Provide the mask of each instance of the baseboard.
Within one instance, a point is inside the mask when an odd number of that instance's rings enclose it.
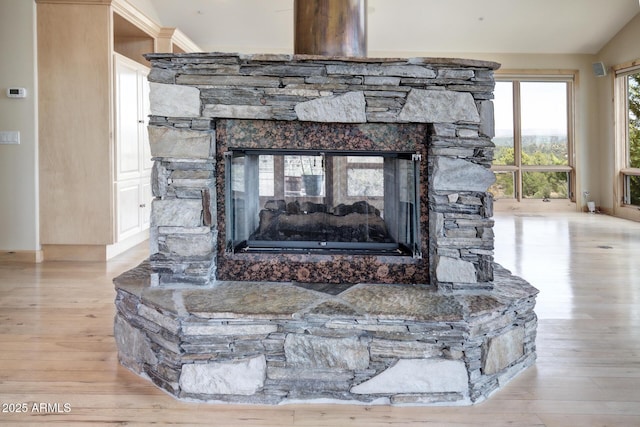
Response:
[[[25,251],[0,251],[0,262],[9,262],[32,263],[41,263],[43,260],[43,250],[27,250]]]
[[[494,212],[533,212],[537,213],[552,212],[577,212],[581,210],[575,203],[564,199],[560,199],[544,201],[540,199],[527,199],[519,202],[511,199],[500,199],[494,201]]]
[[[107,245],[42,245],[42,249],[45,261],[107,261]]]
[[[148,239],[149,239],[149,230],[147,229],[120,242],[110,245],[108,245],[106,249],[107,250],[106,254],[108,260],[134,247]]]
[[[596,209],[597,212],[607,215],[612,216],[614,216],[614,212],[613,209],[600,207],[597,206]]]
[[[95,262],[106,261],[145,241],[149,238],[149,230],[145,230],[122,241],[111,245],[42,245],[42,250],[45,261],[76,261]]]

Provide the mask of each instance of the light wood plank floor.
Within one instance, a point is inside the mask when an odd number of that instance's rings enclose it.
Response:
[[[61,425],[140,425],[155,424],[233,426],[567,426],[640,426],[640,224],[594,214],[496,215],[496,260],[540,289],[537,311],[540,318],[538,334],[538,362],[489,400],[473,407],[444,407],[440,408],[333,405],[238,406],[185,403],[174,399],[118,365],[112,331],[114,293],[111,278],[133,266],[147,255],[143,245],[107,263],[86,263],[0,264],[0,425],[39,425],[53,423]],[[26,404],[27,413],[15,413],[16,404]]]

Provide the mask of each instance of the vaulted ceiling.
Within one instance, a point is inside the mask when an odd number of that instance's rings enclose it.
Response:
[[[639,0],[368,0],[368,48],[370,55],[377,52],[434,53],[520,53],[595,54],[640,11]],[[163,26],[179,28],[205,51],[218,51],[291,53],[293,49],[293,0],[128,0]]]

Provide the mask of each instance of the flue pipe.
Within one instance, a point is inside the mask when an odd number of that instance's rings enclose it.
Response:
[[[366,22],[367,0],[294,0],[294,53],[299,54],[348,57],[367,57]]]

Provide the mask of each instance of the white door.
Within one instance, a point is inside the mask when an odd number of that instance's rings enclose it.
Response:
[[[121,182],[116,185],[117,190],[118,224],[117,228],[118,242],[138,233],[143,229],[141,218],[141,205],[143,204],[141,199],[140,180],[130,180]]]
[[[116,55],[115,60],[115,87],[116,95],[115,100],[116,158],[116,180],[130,179],[140,176],[141,155],[140,150],[139,116],[140,100],[139,80],[137,67],[131,61]]]
[[[115,88],[115,153],[116,165],[115,176],[117,241],[119,242],[149,228],[152,195],[150,180],[152,165],[147,129],[149,106],[149,84],[147,80],[148,68],[119,54],[114,54]]]

